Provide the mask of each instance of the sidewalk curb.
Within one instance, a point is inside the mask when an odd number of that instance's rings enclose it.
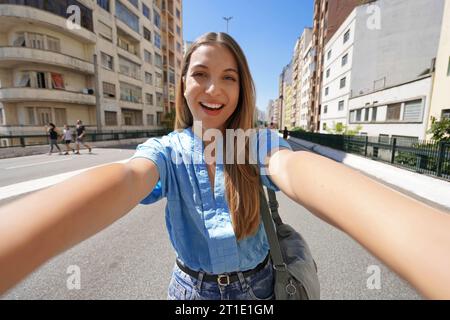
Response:
[[[334,160],[365,173],[389,184],[398,187],[430,201],[440,205],[450,210],[450,183],[446,181],[424,175],[383,163],[352,154],[347,153],[290,136],[286,141],[292,141],[313,152]]]

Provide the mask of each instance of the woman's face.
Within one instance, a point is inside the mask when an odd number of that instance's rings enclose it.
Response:
[[[227,48],[217,44],[211,45],[201,45],[192,53],[189,66],[184,81],[185,90],[184,96],[195,121],[201,121],[203,129],[215,128],[223,131],[227,120],[233,113],[238,105],[240,82],[238,71],[237,63],[232,53]]]

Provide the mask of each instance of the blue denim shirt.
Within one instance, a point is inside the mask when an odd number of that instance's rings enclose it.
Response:
[[[143,157],[153,161],[158,168],[160,179],[152,192],[142,200],[140,204],[151,204],[166,196],[167,202],[165,213],[166,224],[171,242],[179,259],[187,266],[193,270],[216,274],[238,271],[244,271],[254,268],[264,259],[268,252],[269,246],[262,220],[256,234],[237,241],[232,224],[225,193],[223,156],[218,152],[216,156],[216,168],[213,194],[204,156],[204,146],[202,140],[193,133],[192,128],[187,128],[181,131],[174,131],[160,138],[150,138],[144,143],[139,145],[133,158]],[[291,149],[288,143],[278,136],[277,131],[265,129],[252,136],[253,146],[251,152],[259,165],[262,184],[276,191],[280,191],[265,174],[263,163],[265,156],[273,149],[282,147]]]

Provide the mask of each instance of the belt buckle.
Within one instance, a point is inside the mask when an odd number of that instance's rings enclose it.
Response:
[[[218,284],[224,286],[228,285],[230,284],[230,280],[229,275],[218,275],[217,280]],[[226,279],[226,283],[222,283],[222,279]]]

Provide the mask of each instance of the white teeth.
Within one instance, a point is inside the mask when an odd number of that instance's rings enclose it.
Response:
[[[222,107],[224,105],[218,104],[213,104],[205,103],[201,102],[202,105],[212,109],[218,109]]]

